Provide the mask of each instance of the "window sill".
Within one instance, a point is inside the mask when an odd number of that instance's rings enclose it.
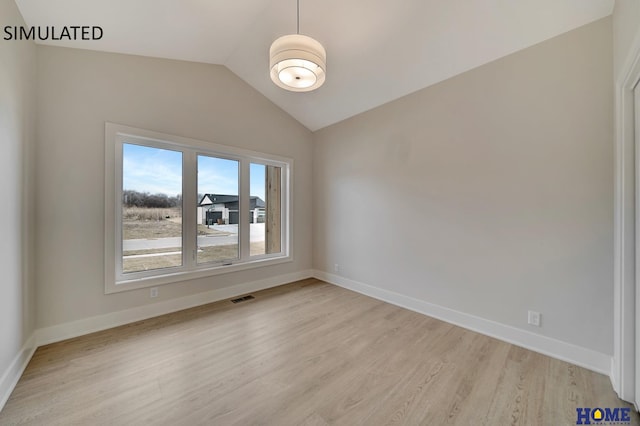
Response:
[[[115,283],[105,283],[105,294],[111,294],[173,283],[225,274],[291,262],[293,256],[282,256],[256,260],[248,262],[229,265],[217,265],[209,268],[187,271],[183,271],[156,276],[116,281]]]

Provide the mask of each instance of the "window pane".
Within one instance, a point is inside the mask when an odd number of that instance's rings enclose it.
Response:
[[[197,256],[197,263],[224,262],[239,259],[239,161],[231,160],[202,155],[198,155],[198,177],[197,236],[198,245]]]
[[[261,164],[251,163],[250,168],[250,252],[251,256],[277,253],[281,253],[281,168]]]
[[[127,273],[182,266],[182,153],[170,150],[124,143],[123,149],[122,250],[123,273]]]

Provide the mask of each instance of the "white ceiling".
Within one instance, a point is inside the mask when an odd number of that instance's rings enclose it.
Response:
[[[281,35],[296,33],[296,0],[15,0],[29,26],[101,25],[105,36],[99,41],[49,41],[44,44],[185,60],[224,65],[312,131],[319,129],[486,63],[611,14],[615,0],[300,0],[300,32],[315,38],[327,49],[327,82],[318,91],[307,93],[289,93],[275,86],[268,76],[268,52],[271,42]]]

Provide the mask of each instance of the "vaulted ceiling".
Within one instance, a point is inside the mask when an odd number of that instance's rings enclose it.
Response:
[[[28,26],[101,25],[105,36],[99,41],[47,41],[43,44],[193,61],[224,65],[312,131],[322,128],[453,76],[612,14],[614,0],[348,0],[300,0],[300,32],[319,40],[327,49],[327,81],[319,90],[308,93],[289,93],[275,86],[268,76],[268,52],[271,42],[279,36],[296,32],[296,0],[16,0]]]

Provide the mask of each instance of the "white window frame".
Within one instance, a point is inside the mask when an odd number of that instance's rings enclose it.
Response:
[[[290,210],[292,193],[291,176],[293,169],[293,159],[209,142],[106,122],[105,127],[105,294],[109,294],[233,272],[292,261],[291,244],[292,219]],[[183,207],[182,214],[182,266],[122,274],[122,178],[123,142],[182,152],[183,167],[182,194]],[[239,161],[239,260],[197,264],[196,248],[197,244],[197,161],[198,154]],[[281,238],[281,253],[250,256],[249,235],[250,163],[257,163],[281,168],[281,213],[282,217]]]

